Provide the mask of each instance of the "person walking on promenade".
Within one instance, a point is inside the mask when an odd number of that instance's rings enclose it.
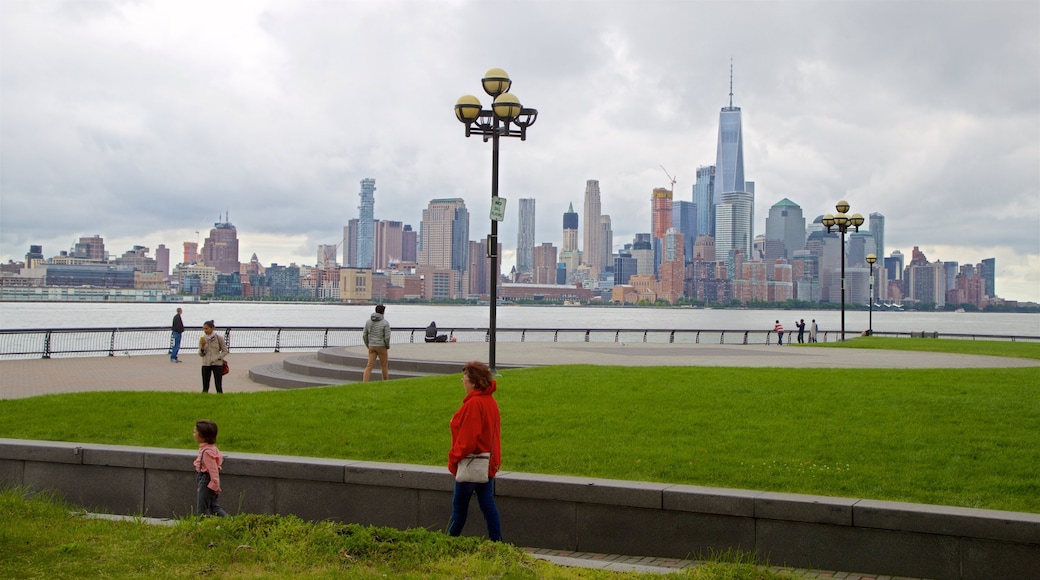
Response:
[[[800,344],[804,343],[804,335],[806,324],[802,318],[796,324],[798,329],[797,342]]]
[[[774,330],[778,335],[778,345],[782,345],[784,330],[782,324],[777,319],[775,322]]]
[[[203,358],[202,367],[202,393],[209,393],[211,375],[213,378],[217,393],[223,393],[222,389],[223,367],[225,358],[229,352],[226,342],[219,334],[215,333],[215,324],[213,320],[208,320],[203,325],[204,336],[200,337],[199,356]]]
[[[384,317],[385,307],[382,303],[375,307],[375,311],[365,325],[362,336],[363,342],[368,350],[368,361],[363,373],[363,382],[368,382],[375,364],[376,357],[380,359],[382,380],[388,381],[388,352],[390,345],[391,327]]]
[[[810,329],[810,343],[817,343],[818,326],[815,320],[816,319],[812,319]]]
[[[501,423],[499,408],[493,396],[498,387],[487,365],[478,361],[470,361],[463,366],[462,383],[466,393],[461,406],[450,421],[452,445],[448,455],[448,469],[456,478],[448,531],[450,536],[459,536],[466,523],[470,498],[476,493],[479,506],[484,516],[489,540],[502,541],[500,517],[494,498],[494,479],[501,464],[501,447],[500,443]],[[469,461],[468,456],[490,452],[486,476],[482,472],[478,478],[486,481],[460,481],[459,467],[461,462]]]
[[[222,467],[223,457],[220,451],[215,445],[218,431],[218,427],[214,422],[207,420],[200,420],[195,423],[194,438],[199,445],[199,454],[194,463],[196,475],[197,498],[196,503],[196,514],[200,516],[214,515],[220,517],[224,517],[228,515],[218,503],[218,498],[221,491],[219,474]]]
[[[182,335],[185,329],[181,316],[182,312],[182,308],[177,308],[175,316],[173,318],[171,330],[172,330],[172,343],[170,351],[170,361],[176,363],[180,363],[178,356],[181,344]]]

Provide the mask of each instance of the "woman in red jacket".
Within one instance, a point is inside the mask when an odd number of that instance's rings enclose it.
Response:
[[[452,445],[448,458],[448,469],[454,476],[457,472],[458,465],[467,455],[491,452],[488,470],[488,479],[487,483],[462,482],[456,481],[452,503],[452,513],[448,528],[450,536],[459,536],[465,526],[470,498],[476,492],[479,506],[486,520],[489,540],[502,541],[500,518],[494,498],[494,478],[501,464],[500,427],[500,412],[493,395],[497,387],[488,366],[476,360],[464,364],[462,382],[466,392],[462,405],[450,422]]]

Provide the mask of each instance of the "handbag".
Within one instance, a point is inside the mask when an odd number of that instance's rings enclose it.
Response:
[[[486,451],[485,453],[473,454],[468,455],[458,463],[455,480],[459,482],[486,483],[489,481],[488,475],[491,453]]]
[[[222,366],[222,375],[226,375],[228,374],[230,370],[228,362],[224,359]]]

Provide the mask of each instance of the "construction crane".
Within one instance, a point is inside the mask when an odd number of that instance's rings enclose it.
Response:
[[[662,165],[660,166],[663,171],[670,180],[670,190],[673,194],[674,196],[674,186],[676,182],[676,180]]]

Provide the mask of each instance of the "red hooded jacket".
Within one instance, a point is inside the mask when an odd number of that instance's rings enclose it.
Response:
[[[484,390],[475,389],[466,395],[461,406],[450,421],[450,429],[452,437],[452,446],[448,456],[448,468],[452,475],[456,474],[458,462],[470,454],[488,452],[492,452],[488,476],[494,478],[501,464],[500,432],[501,428],[499,408],[492,394],[497,390],[496,382],[492,381],[491,385]]]

